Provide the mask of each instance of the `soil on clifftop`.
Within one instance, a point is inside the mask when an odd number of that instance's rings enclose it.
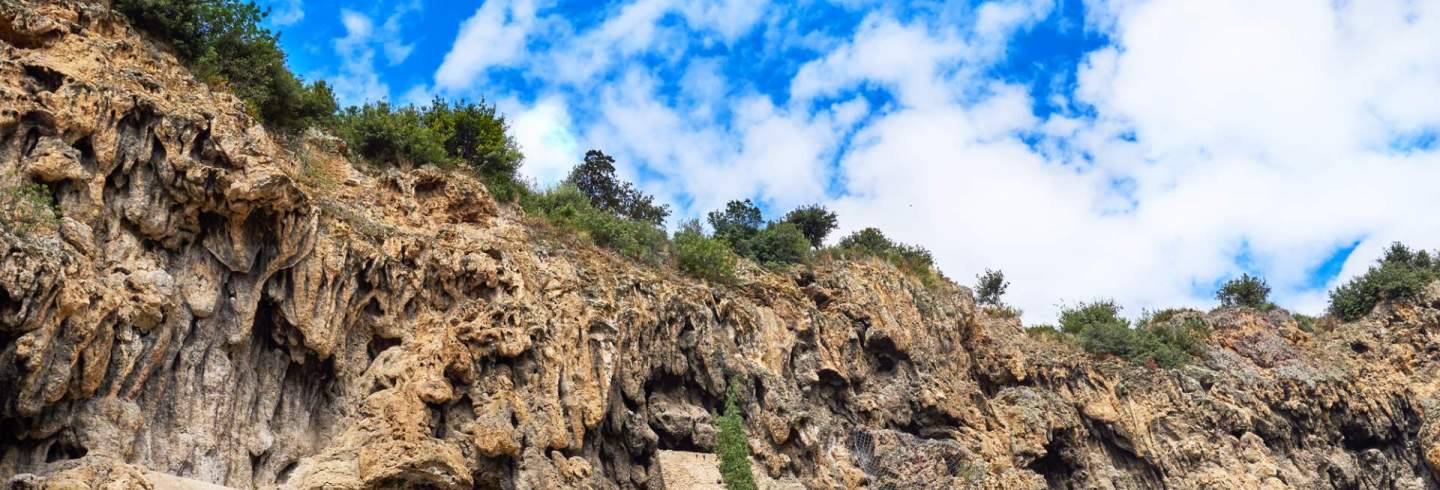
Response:
[[[497,204],[476,179],[439,169],[356,171],[337,140],[314,132],[279,143],[250,117],[235,96],[208,88],[99,1],[0,0],[0,184],[39,183],[58,211],[58,220],[22,234],[0,231],[0,485],[13,488],[155,488],[154,472],[237,488],[664,488],[659,450],[711,451],[716,439],[711,420],[733,378],[758,472],[815,488],[1440,488],[1440,285],[1433,285],[1419,302],[1383,304],[1363,320],[1309,333],[1283,310],[1222,309],[1203,315],[1213,332],[1205,354],[1180,369],[1158,369],[1088,356],[1070,345],[1026,334],[1017,321],[977,310],[970,290],[944,282],[928,286],[880,261],[834,261],[777,271],[742,264],[736,285],[719,286],[629,261],[529,219],[514,206]]]

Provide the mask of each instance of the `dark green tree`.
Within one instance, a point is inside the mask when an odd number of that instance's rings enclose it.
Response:
[[[626,218],[649,223],[659,226],[669,214],[669,207],[661,205],[655,205],[653,197],[634,188],[632,184],[617,178],[613,158],[598,150],[589,150],[582,163],[573,169],[567,181],[590,198],[592,205],[598,209]]]
[[[751,256],[750,242],[760,230],[764,223],[760,209],[748,199],[744,200],[733,200],[728,203],[723,211],[713,211],[707,214],[707,219],[714,231],[715,238],[726,241],[737,254],[744,256]]]
[[[976,294],[977,298],[977,302],[983,305],[998,306],[1002,305],[1001,299],[1008,287],[1009,283],[1005,279],[1002,271],[986,269],[984,273],[977,276]]]
[[[818,248],[822,246],[825,238],[838,226],[838,218],[836,214],[818,204],[812,204],[798,208],[787,213],[783,221],[795,224],[805,236],[813,248]]]
[[[497,112],[494,106],[488,105],[482,100],[478,104],[464,101],[451,102],[436,98],[422,116],[425,123],[440,140],[448,155],[464,163],[484,176],[498,175],[513,178],[520,167],[523,157],[517,145],[507,132],[508,126],[503,116]]]
[[[843,238],[838,244],[841,248],[878,254],[887,252],[893,248],[894,244],[879,228],[867,227]]]
[[[1217,292],[1216,297],[1220,302],[1222,307],[1232,307],[1241,306],[1259,309],[1269,309],[1275,306],[1268,301],[1268,295],[1271,290],[1264,279],[1246,273],[1239,277],[1226,282]]]
[[[838,249],[845,252],[880,257],[890,262],[900,269],[914,274],[924,283],[928,285],[933,284],[940,276],[935,268],[932,254],[925,248],[893,241],[877,228],[870,227],[855,232],[841,239],[838,245]]]
[[[318,82],[307,85],[293,74],[286,65],[284,52],[279,48],[277,35],[261,26],[268,12],[251,3],[234,0],[115,0],[111,7],[131,20],[132,24],[169,44],[182,62],[186,63],[199,79],[215,86],[227,87],[245,102],[250,113],[275,130],[294,131],[313,125],[327,123],[337,109],[330,88]]]

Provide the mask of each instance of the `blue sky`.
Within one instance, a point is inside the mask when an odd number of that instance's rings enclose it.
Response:
[[[600,2],[509,0],[434,2],[391,0],[363,4],[314,0],[264,0],[296,72],[334,84],[343,102],[421,102],[435,96],[489,100],[504,110],[527,157],[524,173],[542,184],[555,182],[591,147],[616,155],[622,173],[676,209],[675,220],[698,216],[734,198],[753,198],[772,216],[803,203],[821,202],[841,212],[842,232],[873,225],[932,250],[945,273],[964,283],[985,268],[1002,268],[1012,280],[1010,300],[1026,311],[1027,322],[1048,321],[1059,306],[1102,297],[1117,299],[1131,312],[1175,305],[1210,306],[1216,284],[1247,271],[1268,277],[1281,306],[1315,314],[1324,307],[1325,290],[1365,269],[1391,240],[1432,249],[1440,240],[1440,224],[1431,216],[1440,206],[1440,144],[1440,1],[1026,0],[891,2],[887,1],[643,0]]]

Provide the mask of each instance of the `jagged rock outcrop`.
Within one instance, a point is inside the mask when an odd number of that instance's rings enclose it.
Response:
[[[736,286],[715,286],[622,259],[526,219],[520,210],[496,204],[475,179],[435,170],[358,172],[345,162],[339,142],[313,133],[278,143],[248,117],[235,97],[206,87],[99,2],[0,1],[0,180],[43,182],[63,215],[58,225],[22,236],[0,231],[0,480],[17,488],[144,488],[150,470],[238,488],[662,488],[657,449],[710,450],[716,437],[709,421],[733,380],[759,469],[819,488],[1440,488],[1440,286],[1419,303],[1384,305],[1365,320],[1311,335],[1281,311],[1220,310],[1205,316],[1215,331],[1208,354],[1189,367],[1167,371],[1089,358],[1067,345],[1028,337],[1014,320],[987,317],[965,289],[944,283],[930,288],[880,262],[833,262],[779,273],[745,267]]]

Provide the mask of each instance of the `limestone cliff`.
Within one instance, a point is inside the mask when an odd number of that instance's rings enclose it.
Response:
[[[1215,330],[1207,355],[1183,369],[1161,370],[1087,357],[1069,345],[1028,337],[1014,320],[988,317],[975,307],[969,290],[947,284],[928,287],[880,262],[833,262],[778,273],[748,266],[735,286],[715,286],[629,261],[528,220],[513,206],[497,204],[473,178],[439,171],[356,171],[336,141],[316,133],[279,143],[246,115],[238,99],[196,82],[182,66],[97,1],[0,0],[0,183],[43,182],[62,213],[59,223],[22,236],[0,231],[0,484],[18,488],[151,488],[157,472],[238,488],[664,488],[655,456],[658,449],[709,450],[715,441],[710,419],[734,379],[759,470],[816,488],[1440,488],[1440,285],[1418,304],[1383,305],[1363,321],[1307,334],[1284,311],[1219,310],[1205,316]]]

